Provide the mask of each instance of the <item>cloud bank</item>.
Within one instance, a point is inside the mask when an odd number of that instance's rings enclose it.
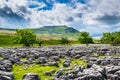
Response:
[[[104,32],[120,30],[119,25],[120,27],[120,9],[119,0],[0,0],[0,27],[7,28],[23,28],[30,27],[34,28],[38,27],[56,25],[65,25],[76,28],[76,29],[81,31],[85,30],[91,33],[91,35],[96,36],[100,36],[102,32]]]

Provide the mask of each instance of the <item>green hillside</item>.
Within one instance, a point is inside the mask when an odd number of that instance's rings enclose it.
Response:
[[[33,29],[34,30],[36,34],[44,34],[42,35],[46,34],[47,36],[47,34],[52,37],[56,36],[57,37],[62,38],[60,37],[65,37],[74,38],[74,39],[78,38],[79,34],[79,31],[78,31],[71,27],[63,26],[44,26],[44,27]]]
[[[32,29],[39,37],[45,39],[43,38],[54,39],[60,39],[62,37],[68,37],[69,39],[73,39],[73,40],[77,39],[79,35],[79,31],[71,27],[63,26],[43,26],[45,27],[36,28],[32,28]],[[15,29],[8,29],[0,28],[0,30],[7,30],[7,32],[10,31],[15,31]]]

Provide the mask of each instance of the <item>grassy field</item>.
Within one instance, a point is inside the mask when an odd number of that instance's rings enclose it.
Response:
[[[23,44],[17,44],[13,43],[13,35],[7,34],[0,34],[0,47],[4,47],[8,46],[12,47],[13,46],[23,46]],[[46,39],[41,41],[43,41],[43,45],[42,43],[43,46],[50,45],[61,45],[61,43],[60,39],[50,39],[46,40]],[[78,44],[80,43],[76,40],[70,40],[70,41],[69,45],[74,44]],[[38,46],[38,44],[34,44],[34,46]]]
[[[22,44],[14,44],[13,41],[13,35],[4,34],[0,34],[0,47],[9,47],[18,46],[22,46]]]
[[[40,76],[42,80],[49,80],[54,76],[54,72],[52,76],[47,76],[43,73],[47,71],[58,70],[61,68],[65,68],[66,69],[70,67],[63,67],[62,62],[66,59],[61,58],[63,59],[60,59],[59,63],[59,67],[51,66],[43,66],[36,64],[32,65],[28,65],[26,69],[25,66],[26,65],[13,65],[13,71],[12,71],[15,75],[15,80],[22,80],[22,76],[26,73],[36,73],[40,75],[38,76]],[[87,63],[82,60],[78,59],[73,59],[75,60],[72,60],[71,64],[73,67],[76,61],[78,64],[79,65],[85,66],[86,64]]]
[[[78,37],[79,35],[78,31],[77,33],[72,33],[68,32],[70,33],[65,33],[65,29],[68,27],[59,27],[61,28],[57,27],[55,30],[47,28],[45,28],[46,31],[48,32],[44,32],[44,29],[39,29],[35,29],[35,33],[37,36],[38,37],[44,40],[52,40],[50,39],[55,40],[61,39],[61,37],[68,37],[69,40],[76,40],[77,39],[77,35]],[[15,32],[15,30],[11,30],[7,29],[9,30],[0,30],[0,34],[13,35]],[[52,31],[51,32],[51,30],[52,30]],[[56,33],[56,34],[55,35],[55,33]]]
[[[12,41],[13,43],[12,39],[13,40],[11,35],[5,34],[0,34],[0,46],[8,45],[12,45]]]

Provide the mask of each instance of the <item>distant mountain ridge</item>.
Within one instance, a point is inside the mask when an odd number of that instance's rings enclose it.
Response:
[[[43,33],[47,32],[51,34],[53,33],[54,35],[54,33],[58,34],[69,33],[79,33],[79,31],[71,27],[63,26],[45,26],[40,28],[36,28],[32,29],[36,32],[34,33]]]
[[[31,28],[36,34],[44,36],[43,35],[47,36],[46,35],[50,37],[58,37],[56,38],[67,37],[73,39],[77,39],[79,35],[80,32],[77,30],[71,27],[63,26],[43,26],[45,27],[35,28]],[[14,29],[12,29],[0,28],[0,30],[14,31],[16,30]]]

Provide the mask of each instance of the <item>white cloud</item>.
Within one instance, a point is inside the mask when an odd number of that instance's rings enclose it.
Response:
[[[12,8],[11,9],[17,10],[15,9],[19,6],[26,6],[27,2],[27,0],[0,0],[0,8],[7,6]]]
[[[99,25],[102,24],[102,25],[105,24],[106,21],[108,24],[110,23],[109,18],[110,18],[112,22],[112,19],[117,20],[118,18],[116,17],[120,17],[120,9],[119,0],[96,0],[98,1],[94,0],[91,0],[87,3],[89,3],[91,9],[89,9],[91,10],[87,12],[84,16],[85,19],[84,20],[85,23],[89,25],[91,25],[96,24],[94,25],[99,24]],[[117,21],[113,23],[113,25],[116,24]],[[102,21],[104,22],[101,22]]]
[[[58,1],[56,0],[46,0],[48,3],[53,4],[53,8],[50,10],[42,10],[38,11],[39,8],[42,8],[48,6],[42,1],[43,2],[39,2],[36,0],[0,0],[0,9],[2,9],[7,6],[9,8],[17,15],[23,17],[23,19],[28,20],[30,24],[27,25],[25,24],[26,27],[37,27],[55,25],[67,25],[71,27],[76,27],[79,31],[85,30],[91,33],[91,34],[95,34],[108,31],[112,31],[113,27],[116,28],[113,30],[119,29],[120,31],[120,28],[114,26],[120,26],[119,22],[120,20],[120,9],[119,0],[86,0],[87,3],[85,4],[80,3],[76,2],[79,0],[75,0],[69,1],[72,3],[70,4],[66,4],[58,3]],[[2,18],[4,17],[0,15],[1,20],[0,25],[1,26],[11,26],[14,24],[9,23],[9,20],[6,20],[9,18]],[[15,19],[14,17],[14,19],[16,22],[17,27],[20,27],[23,21],[20,22]],[[36,8],[32,9],[27,6],[30,5],[38,5]],[[7,14],[10,14],[10,12],[8,9]],[[5,25],[3,22],[4,20],[6,23]]]
[[[120,28],[114,26],[120,26],[119,22],[120,20],[120,9],[119,0],[89,0],[88,4],[89,6],[89,10],[87,10],[84,14],[83,22],[86,27],[85,29],[93,35],[102,34],[104,32],[120,31]]]
[[[27,20],[28,19],[31,21],[29,26],[32,27],[39,27],[47,25],[69,25],[70,27],[70,24],[74,24],[74,22],[82,21],[81,20],[82,13],[83,11],[86,7],[85,5],[79,3],[75,3],[76,7],[76,9],[75,9],[72,7],[66,4],[61,4],[54,1],[52,1],[53,2],[54,2],[52,10],[48,10],[44,11],[45,10],[37,11],[38,8],[41,8],[47,6],[44,4],[46,3],[34,1],[22,0],[7,0],[9,1],[3,0],[5,1],[1,0],[0,1],[3,3],[0,3],[1,4],[0,7],[1,9],[5,7],[6,6],[10,8],[14,13],[21,16],[25,19]],[[31,4],[38,5],[40,6],[33,9],[31,9],[27,6],[30,5],[32,5]],[[20,9],[21,7],[24,8],[24,11]],[[47,1],[50,2],[51,2],[50,0]],[[8,13],[9,15],[9,12]]]
[[[33,11],[35,12],[32,12],[32,15],[30,15],[32,22],[31,24],[37,27],[48,25],[71,25],[69,24],[73,23],[77,21],[81,21],[81,17],[79,17],[83,14],[81,14],[83,9],[85,6],[79,4],[79,7],[77,9],[71,8],[73,7],[66,5],[68,4],[64,4],[56,3],[56,5],[55,3],[52,9],[52,10],[41,11],[37,12]]]
[[[0,0],[0,9],[5,8],[3,7],[7,7],[11,9],[13,13],[15,13],[19,15],[24,15],[24,19],[25,18],[27,17],[25,15],[27,14],[23,12],[26,11],[28,11],[29,8],[25,6],[27,6],[27,2],[29,1],[25,0]],[[24,7],[24,11],[23,11],[19,9],[23,9]],[[9,13],[9,12],[8,11],[8,13]]]

